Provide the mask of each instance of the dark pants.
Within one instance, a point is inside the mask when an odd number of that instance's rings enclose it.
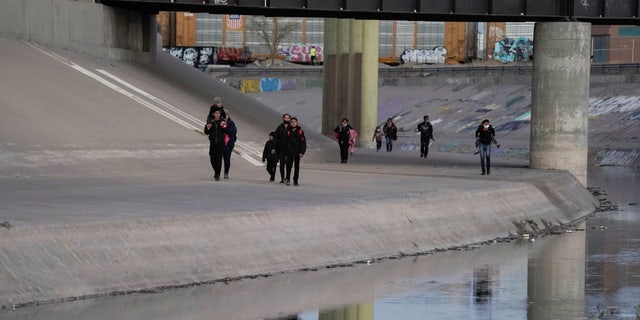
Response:
[[[379,151],[381,149],[382,141],[380,140],[376,140],[376,151]]]
[[[228,174],[230,170],[230,166],[231,156],[234,146],[230,146],[228,145],[224,147],[223,159],[224,165],[224,174]]]
[[[429,150],[429,148],[430,138],[421,138],[421,155],[426,158],[428,154]]]
[[[340,150],[341,162],[347,162],[349,153],[349,145],[348,141],[342,141],[340,140],[338,141]]]
[[[279,161],[273,160],[267,160],[266,170],[267,170],[270,175],[271,182],[272,181],[276,178],[275,177],[277,170],[277,162]]]
[[[284,180],[285,176],[285,169],[287,165],[287,157],[285,152],[280,151],[278,152],[280,167],[279,165],[281,180]]]
[[[287,158],[286,173],[286,180],[290,180],[292,166],[294,170],[293,182],[296,183],[298,182],[299,175],[300,157],[296,155],[295,156],[291,155],[290,154]]]
[[[214,171],[214,176],[219,178],[220,174],[222,165],[222,161],[224,150],[224,145],[220,144],[221,145],[210,144],[209,152],[210,160],[212,167]]]

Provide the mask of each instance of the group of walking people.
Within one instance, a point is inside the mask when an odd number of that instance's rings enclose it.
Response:
[[[281,182],[286,185],[291,185],[291,174],[293,169],[293,186],[299,186],[300,161],[303,157],[306,151],[306,138],[303,130],[298,124],[298,119],[285,112],[282,117],[282,123],[273,131],[269,135],[263,150],[262,161],[266,163],[266,169],[270,177],[269,181],[275,181],[275,177],[277,172],[277,164],[279,163]]]
[[[266,169],[269,174],[269,181],[275,181],[278,165],[280,170],[280,183],[290,185],[293,178],[293,186],[299,186],[300,168],[300,162],[306,152],[307,144],[304,132],[298,123],[297,118],[285,113],[282,117],[282,123],[278,125],[274,131],[270,132],[263,149],[262,162],[266,162]],[[229,179],[230,163],[231,157],[237,138],[237,126],[223,106],[221,98],[215,97],[214,102],[209,111],[204,129],[210,143],[209,150],[210,161],[214,172],[214,180],[219,181],[222,173],[224,179]],[[495,130],[490,124],[489,119],[484,119],[475,131],[475,154],[480,154],[481,175],[489,175],[491,171],[491,144],[501,148],[495,137]],[[355,147],[357,132],[349,123],[348,118],[343,118],[341,122],[334,130],[340,149],[341,163],[346,164]],[[393,148],[393,142],[397,140],[398,129],[392,118],[388,118],[382,129],[378,126],[373,133],[372,141],[376,141],[376,151],[380,150],[384,137],[387,152],[391,152]],[[418,124],[416,131],[420,133],[420,157],[428,158],[430,141],[434,141],[433,128],[428,115],[424,115],[422,122]]]
[[[476,152],[473,154],[480,154],[482,175],[490,174],[490,163],[491,145],[495,144],[499,149],[500,145],[495,138],[495,130],[490,124],[488,119],[484,119],[476,130],[475,135],[476,140],[475,142]],[[357,131],[350,125],[347,118],[343,118],[340,123],[334,130],[340,149],[341,163],[347,163],[349,155],[353,153]],[[388,118],[383,127],[377,127],[374,132],[371,141],[376,141],[376,151],[380,151],[382,146],[382,140],[385,139],[386,149],[387,153],[393,151],[393,142],[397,140],[397,135],[398,129],[392,118]],[[422,122],[417,125],[416,132],[420,132],[420,157],[427,158],[429,153],[429,147],[432,141],[435,141],[433,131],[433,126],[430,121],[428,115],[425,115]]]

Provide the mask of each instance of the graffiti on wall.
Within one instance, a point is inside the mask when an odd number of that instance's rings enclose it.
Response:
[[[162,49],[168,53],[180,60],[194,67],[197,67],[216,63],[216,56],[214,53],[216,52],[216,48],[212,47],[166,47]]]
[[[279,50],[279,54],[285,55],[285,60],[290,62],[299,63],[309,63],[311,59],[310,54],[311,48],[315,46],[316,52],[316,59],[318,63],[323,62],[323,48],[321,45],[317,45],[295,44],[285,50]]]
[[[402,63],[434,64],[441,64],[445,63],[445,56],[447,52],[446,48],[439,46],[431,50],[419,49],[405,49],[401,55],[401,59]]]
[[[218,64],[228,64],[253,62],[253,58],[250,52],[246,52],[242,48],[224,47],[197,47],[163,47],[163,51],[167,52],[177,58],[194,67],[203,67],[207,65]]]
[[[240,88],[241,92],[246,93],[255,93],[260,92],[260,87],[261,81],[257,79],[246,79],[241,81]]]
[[[306,88],[319,88],[323,87],[323,78],[317,78],[300,79],[294,78],[271,78],[249,79],[225,78],[220,79],[220,81],[244,93],[272,92],[294,90]]]
[[[533,54],[533,41],[522,37],[518,39],[504,38],[504,39],[495,43],[494,50],[493,54],[495,59],[503,63],[507,63],[517,61],[529,61]]]

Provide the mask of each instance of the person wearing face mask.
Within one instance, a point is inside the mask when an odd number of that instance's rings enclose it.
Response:
[[[475,133],[476,139],[476,147],[480,155],[481,171],[482,169],[481,175],[490,174],[490,164],[491,144],[495,143],[499,149],[500,146],[495,138],[495,131],[491,125],[488,119],[484,119],[481,124],[478,128]]]
[[[353,128],[348,124],[348,118],[343,118],[340,125],[337,126],[334,130],[336,139],[337,138],[340,150],[341,163],[347,163],[349,154],[349,148],[350,132]]]
[[[289,123],[291,118],[290,114],[286,113],[282,117],[283,122],[274,130],[275,134],[274,139],[276,142],[280,166],[280,174],[281,178],[280,183],[285,183],[285,171],[287,160],[287,154],[286,152],[288,140],[288,134],[287,134]]]

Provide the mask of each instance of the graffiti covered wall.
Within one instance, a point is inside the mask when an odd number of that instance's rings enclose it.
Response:
[[[297,63],[309,63],[311,60],[310,52],[312,47],[315,47],[316,51],[316,59],[318,63],[323,62],[323,47],[320,45],[296,44],[285,50],[279,50],[278,54],[284,55],[286,61]]]
[[[447,52],[446,48],[439,46],[431,50],[419,49],[405,49],[401,55],[401,59],[402,63],[432,64],[441,64],[445,63],[445,56]]]
[[[494,50],[494,59],[502,62],[503,63],[507,63],[517,61],[530,61],[533,54],[533,41],[522,37],[518,39],[504,38],[504,39],[495,43]]]
[[[245,52],[242,48],[224,47],[200,47],[196,46],[192,47],[186,47],[180,46],[178,47],[163,47],[163,51],[167,52],[182,61],[194,67],[201,67],[214,64],[231,64],[239,62],[244,63],[254,61],[251,52]]]

